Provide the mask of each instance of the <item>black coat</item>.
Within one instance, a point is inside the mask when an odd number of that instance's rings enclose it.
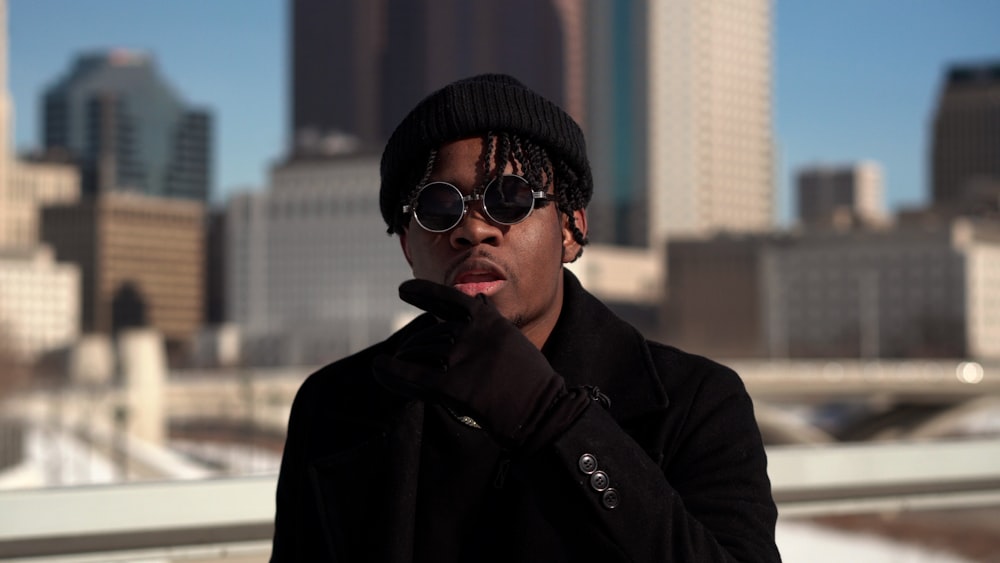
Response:
[[[518,461],[520,475],[529,475],[541,505],[548,508],[562,541],[582,561],[688,562],[780,560],[773,538],[777,513],[771,495],[765,455],[750,399],[735,372],[714,362],[647,340],[584,290],[573,275],[566,271],[564,307],[543,352],[568,385],[595,385],[612,400],[609,410],[593,405],[561,436],[536,456]],[[386,340],[315,372],[303,383],[293,404],[279,479],[272,562],[335,561],[411,562],[424,403],[391,395],[376,383],[370,371],[373,356],[392,351],[407,334],[429,321],[426,314]],[[591,454],[617,493],[617,506],[591,486],[590,476],[580,469],[582,454]],[[537,561],[550,560],[540,552]]]

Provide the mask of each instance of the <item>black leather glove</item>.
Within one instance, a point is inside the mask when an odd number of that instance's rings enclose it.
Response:
[[[415,334],[403,343],[393,356],[383,355],[376,357],[373,364],[375,377],[382,385],[395,392],[445,406],[473,417],[500,445],[513,449],[534,450],[558,435],[582,413],[589,401],[583,390],[568,391],[562,377],[554,371],[540,351],[482,295],[470,297],[451,287],[424,280],[409,280],[399,287],[401,299],[438,317],[440,322]]]

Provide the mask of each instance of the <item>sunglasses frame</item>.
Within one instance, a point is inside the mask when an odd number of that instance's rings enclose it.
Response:
[[[460,224],[468,212],[470,201],[481,201],[484,214],[491,222],[506,226],[515,225],[525,220],[531,215],[535,208],[537,200],[556,201],[556,196],[545,191],[531,189],[531,184],[522,176],[515,174],[505,174],[495,177],[488,182],[481,192],[477,191],[465,196],[458,187],[451,183],[443,181],[437,181],[429,182],[417,189],[409,203],[403,206],[402,210],[404,214],[412,214],[419,226],[430,233],[444,233],[450,231]],[[500,221],[493,216],[485,204],[485,194],[498,181],[508,177],[516,178],[524,183],[531,191],[532,198],[531,205],[524,217],[512,222]],[[416,202],[422,192],[427,188],[438,184],[447,186],[457,193],[462,202],[463,210],[454,223],[443,229],[431,229],[422,222],[416,210]]]

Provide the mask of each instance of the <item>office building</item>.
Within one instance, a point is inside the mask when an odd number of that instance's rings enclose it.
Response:
[[[931,192],[933,204],[942,209],[963,212],[1000,212],[1000,118],[1000,60],[981,64],[955,65],[949,69],[938,99],[933,121],[931,144]]]
[[[151,56],[122,49],[81,55],[66,74],[45,90],[43,108],[43,142],[45,151],[65,151],[80,165],[82,172],[82,191],[86,197],[112,192],[129,192],[161,197],[183,198],[207,202],[210,196],[211,168],[211,118],[206,111],[188,107],[171,86],[161,78]]]
[[[710,232],[714,230],[741,231],[764,231],[774,226],[774,147],[772,127],[771,0],[726,0],[712,3],[693,0],[673,0],[665,2],[650,1],[649,98],[649,205],[651,238],[654,242],[675,234]]]
[[[363,149],[380,150],[397,123],[420,99],[447,82],[481,72],[508,72],[567,108],[582,120],[583,62],[581,54],[583,17],[579,0],[512,0],[504,2],[467,2],[460,0],[290,0],[292,156],[305,157]]]
[[[336,359],[385,337],[399,322],[400,317],[418,312],[398,299],[397,285],[412,276],[396,238],[388,235],[378,207],[379,157],[371,155],[346,155],[330,158],[294,161],[274,168],[268,191],[239,194],[229,199],[225,221],[227,233],[226,304],[227,318],[241,328],[246,363],[259,365],[316,364]]]
[[[880,167],[875,162],[861,162],[856,164],[838,166],[816,165],[803,168],[796,174],[796,182],[799,222],[805,226],[832,226],[847,227],[860,224],[873,225],[886,222],[887,218],[883,206],[883,175]]]
[[[724,0],[712,3],[689,0],[648,1],[631,3],[598,3],[589,25],[594,26],[595,44],[608,46],[592,68],[593,112],[610,111],[614,116],[589,116],[591,140],[615,139],[604,148],[594,147],[595,172],[605,193],[595,200],[595,240],[615,244],[662,247],[666,237],[719,231],[760,232],[774,226],[774,145],[772,127],[771,36],[772,4],[771,0]],[[610,203],[611,217],[596,216]]]
[[[156,329],[163,335],[171,352],[185,350],[202,324],[203,304],[204,207],[200,202],[125,193],[109,193],[97,198],[86,198],[75,204],[47,206],[42,210],[41,227],[43,240],[54,247],[58,260],[74,263],[81,270],[82,288],[82,331],[115,334],[124,328],[144,326]]]
[[[674,240],[668,245],[670,275],[667,313],[668,341],[694,352],[717,356],[906,358],[943,357],[1000,358],[1000,230],[995,223],[962,218],[936,225],[906,225],[889,229],[809,230],[797,234],[725,235],[702,239]]]

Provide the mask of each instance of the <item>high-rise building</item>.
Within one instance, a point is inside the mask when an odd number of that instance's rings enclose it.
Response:
[[[989,211],[996,212],[1000,198],[1000,60],[978,65],[956,65],[949,69],[939,97],[933,123],[931,154],[932,199],[935,206],[960,211],[975,211],[985,206]]]
[[[852,165],[832,166],[818,165],[801,168],[797,174],[798,217],[802,224],[809,226],[820,226],[865,224],[871,225],[887,220],[883,205],[883,177],[881,169],[876,162],[860,162]]]
[[[643,2],[592,2],[595,11],[590,21],[595,45],[606,46],[592,62],[592,94],[590,139],[609,146],[595,151],[595,176],[611,183],[599,185],[614,205],[609,217],[597,217],[601,210],[595,208],[595,240],[617,244],[661,247],[668,236],[716,231],[762,231],[774,226],[774,160],[771,88],[771,0],[724,0],[709,2],[693,0],[647,0]],[[594,112],[611,112],[612,116],[594,117]]]
[[[343,155],[339,157],[288,163],[273,169],[270,190],[231,197],[225,221],[227,232],[226,305],[228,320],[240,325],[246,349],[245,361],[254,364],[305,364],[327,362],[368,345],[390,333],[400,315],[417,311],[397,298],[397,286],[412,275],[395,237],[388,236],[378,208],[379,157],[370,155]]]
[[[84,332],[112,333],[128,327],[146,326],[157,329],[165,338],[170,349],[182,350],[190,344],[202,324],[203,304],[204,206],[196,201],[109,192],[97,198],[86,198],[77,203],[47,206],[42,211],[41,228],[43,240],[53,247],[59,260],[77,264],[81,273],[82,328]]]
[[[207,202],[210,194],[211,148],[211,119],[207,111],[189,108],[159,75],[151,56],[122,49],[80,56],[69,71],[44,92],[43,141],[46,151],[68,152],[82,167],[82,192],[87,196],[122,191],[156,196],[184,198]]]
[[[587,34],[586,59],[588,63],[587,103],[587,140],[595,187],[592,203],[588,209],[588,224],[591,238],[594,242],[637,247],[648,247],[650,240],[649,186],[648,179],[649,115],[648,86],[648,3],[644,1],[634,2],[608,2],[592,0],[587,4]]]
[[[654,242],[673,234],[716,230],[759,231],[774,227],[774,147],[772,125],[771,0],[726,0],[711,2],[692,0],[650,1],[649,147],[650,227]]]
[[[562,105],[579,120],[583,118],[583,61],[579,54],[583,42],[581,0],[511,0],[504,2],[467,2],[463,0],[290,0],[292,90],[291,97],[292,155],[300,157],[334,153],[357,149],[380,149],[396,125],[419,100],[443,84],[468,75],[485,72],[508,72]]]

